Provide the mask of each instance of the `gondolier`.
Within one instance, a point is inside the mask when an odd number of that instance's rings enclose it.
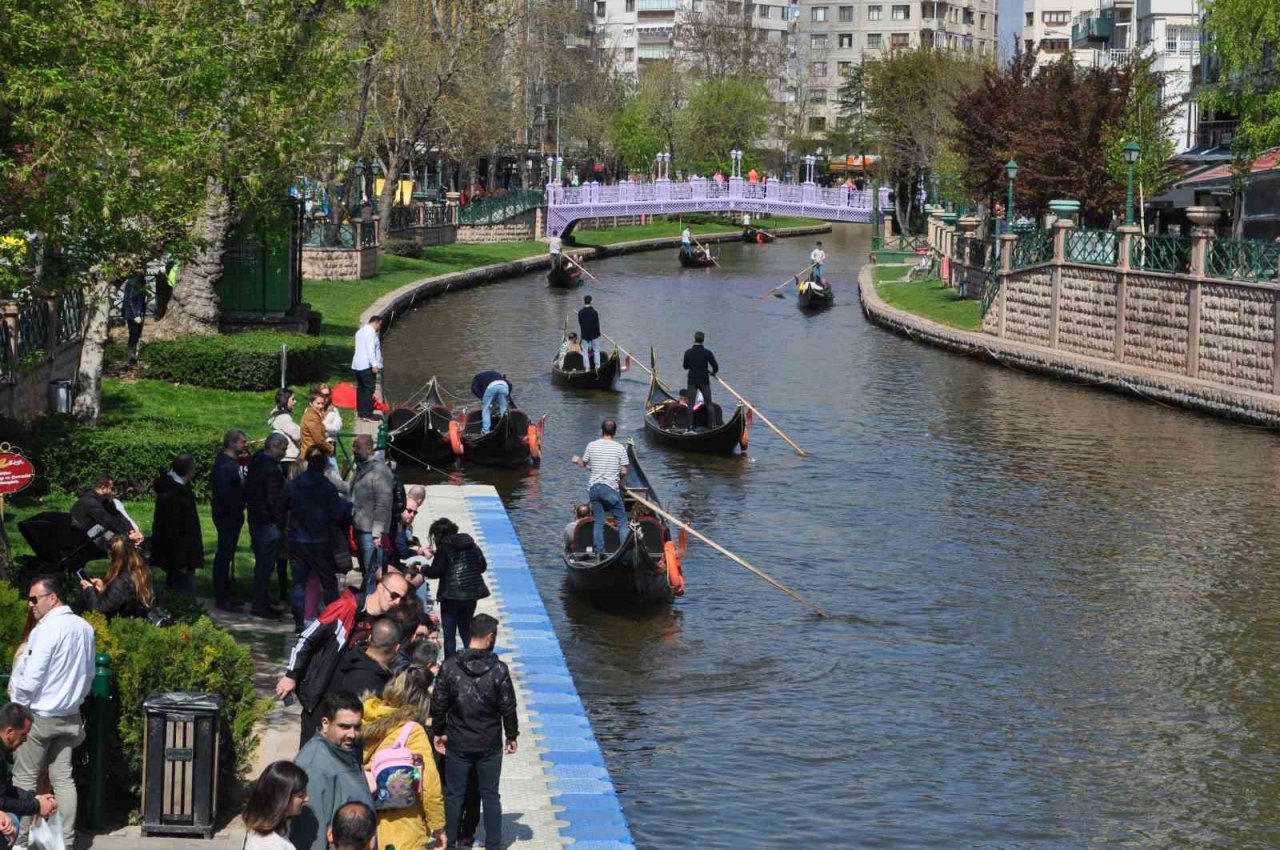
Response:
[[[612,417],[602,420],[600,438],[588,444],[582,456],[574,455],[571,462],[590,470],[588,493],[594,522],[593,529],[593,552],[598,558],[603,554],[604,546],[605,510],[611,511],[617,521],[619,545],[625,540],[628,528],[626,511],[620,491],[620,483],[627,470],[628,459],[626,449],[614,439],[618,425]]]
[[[562,239],[557,235],[551,235],[548,240],[551,263],[553,269],[559,269],[563,263],[562,246]]]
[[[583,299],[584,306],[578,312],[577,316],[580,329],[580,337],[589,368],[594,369],[600,362],[600,352],[599,339],[601,335],[599,316],[592,304],[592,295],[585,295]]]
[[[718,364],[712,352],[704,347],[705,334],[701,331],[697,331],[694,336],[694,345],[684,353],[683,366],[688,372],[687,382],[689,399],[696,404],[697,394],[701,390],[704,403],[710,406],[712,399],[710,379],[718,373]]]
[[[681,250],[682,254],[692,257],[693,255],[692,244],[692,237],[690,228],[686,227],[682,230],[681,239]]]
[[[811,253],[810,258],[812,262],[812,280],[816,281],[820,281],[824,280],[824,275],[825,253],[822,247],[821,241],[817,241],[815,249]]]

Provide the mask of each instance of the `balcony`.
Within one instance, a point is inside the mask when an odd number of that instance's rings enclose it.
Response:
[[[1094,66],[1105,69],[1124,65],[1128,63],[1131,52],[1129,49],[1102,49],[1098,50],[1094,50]]]
[[[1196,148],[1230,147],[1239,122],[1233,118],[1229,120],[1210,120],[1200,121],[1197,127],[1196,142]]]
[[[1105,45],[1111,40],[1114,30],[1114,21],[1110,11],[1100,15],[1078,16],[1072,26],[1072,43],[1074,47],[1083,47]]]
[[[638,27],[636,31],[638,42],[643,44],[666,43],[671,43],[674,29],[671,27]]]
[[[681,5],[681,0],[637,0],[636,8],[638,12],[657,12],[676,11],[680,9]]]

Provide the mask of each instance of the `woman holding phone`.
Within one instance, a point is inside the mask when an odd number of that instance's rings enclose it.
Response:
[[[79,574],[86,609],[104,614],[109,619],[119,616],[128,617],[144,617],[154,604],[155,598],[150,568],[144,562],[135,544],[127,537],[119,536],[112,541],[109,548],[110,564],[104,579],[88,579],[81,570]]]

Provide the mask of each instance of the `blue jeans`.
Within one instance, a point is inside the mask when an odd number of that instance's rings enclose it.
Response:
[[[605,511],[611,512],[618,522],[618,532],[619,542],[625,539],[628,530],[627,517],[623,500],[616,490],[604,484],[596,483],[589,488],[589,498],[594,522],[593,527],[593,541],[594,549],[597,554],[603,554],[604,547]]]
[[[821,281],[824,280],[824,268],[823,264],[819,263],[814,265],[813,270],[813,279]]]
[[[278,525],[271,524],[250,524],[251,544],[255,559],[253,605],[257,608],[266,609],[270,604],[268,589],[281,548],[282,532]]]
[[[491,428],[491,405],[496,401],[498,408],[499,417],[504,416],[507,412],[509,400],[509,385],[504,381],[493,381],[486,387],[482,400],[482,433],[487,433]]]
[[[465,753],[448,749],[445,761],[445,789],[446,835],[449,847],[456,847],[464,800],[466,795],[468,779],[473,769],[477,778],[485,831],[485,846],[489,848],[502,848],[502,813],[499,786],[503,754],[502,747],[487,752]]]
[[[230,601],[232,597],[231,582],[231,567],[244,523],[243,517],[234,520],[214,521],[217,532],[217,544],[212,569],[215,601],[221,603]]]
[[[582,340],[582,348],[584,359],[591,365],[598,368],[601,362],[600,345],[599,338],[589,340]]]
[[[357,547],[357,556],[361,567],[365,572],[367,578],[384,565],[383,560],[384,550],[378,545],[378,541],[370,531],[362,531],[356,528],[355,535]]]
[[[470,627],[477,604],[476,600],[461,600],[443,599],[440,606],[441,628],[444,644],[444,655],[446,659],[456,653],[455,631],[461,639],[463,650],[468,647],[470,639]]]

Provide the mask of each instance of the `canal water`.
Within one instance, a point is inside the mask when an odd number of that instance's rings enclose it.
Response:
[[[823,236],[839,303],[827,314],[804,316],[793,299],[755,298],[807,263],[814,238],[722,247],[720,270],[679,270],[673,249],[608,260],[589,267],[605,285],[591,287],[607,333],[638,354],[656,348],[660,374],[680,385],[680,354],[701,328],[727,379],[814,455],[801,459],[757,421],[746,457],[681,456],[643,437],[644,373],[633,367],[616,394],[576,393],[552,386],[547,372],[564,324],[585,291],[553,291],[538,274],[430,301],[394,324],[384,341],[389,394],[402,399],[434,375],[462,395],[477,370],[504,370],[522,407],[548,417],[542,468],[520,473],[466,470],[467,479],[497,485],[519,533],[641,847],[906,847],[1267,846],[1280,842],[1280,715],[1278,443],[1268,432],[1040,378],[931,349],[870,327],[857,308],[856,272],[870,248],[866,229],[848,225]],[[686,558],[687,595],[663,612],[631,616],[597,610],[565,593],[558,547],[573,503],[585,497],[586,473],[568,461],[592,439],[603,416],[615,416],[670,511],[832,611],[826,621],[696,542]]]

